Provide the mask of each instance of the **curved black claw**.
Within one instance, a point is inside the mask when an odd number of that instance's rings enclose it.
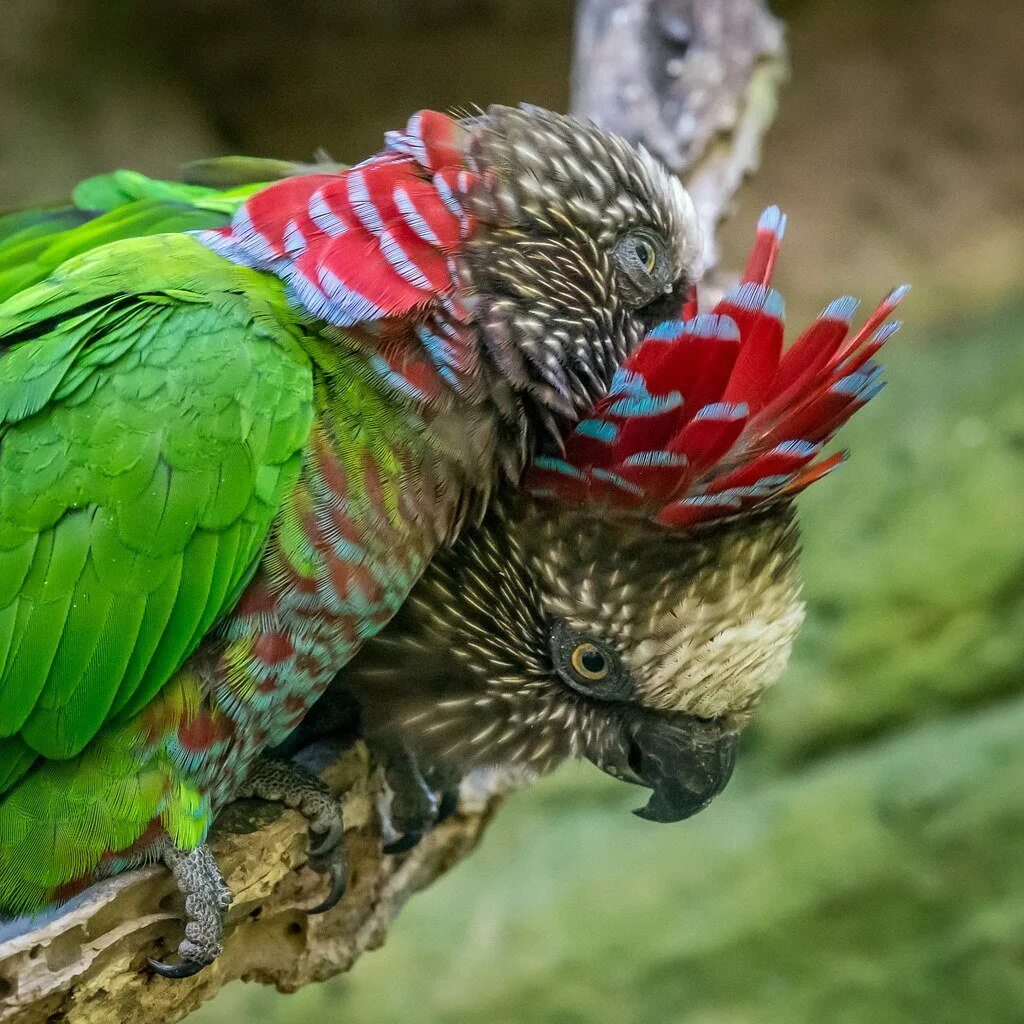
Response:
[[[310,839],[309,854],[310,858],[321,858],[337,850],[342,844],[344,828],[340,815],[332,821],[326,831],[320,832],[310,828]]]
[[[326,898],[306,913],[319,914],[328,911],[338,903],[345,891],[347,878],[347,864],[344,847],[344,827],[341,805],[321,779],[296,763],[264,754],[253,767],[239,795],[281,802],[300,811],[307,821],[309,836],[308,864],[315,870],[330,877],[330,888]]]
[[[340,900],[344,894],[347,884],[347,867],[344,861],[335,861],[330,864],[327,873],[331,882],[328,894],[323,901],[307,911],[309,915],[322,914],[333,908]]]
[[[393,841],[382,846],[382,852],[388,855],[397,855],[405,853],[413,849],[423,839],[423,832],[406,832]]]
[[[184,902],[185,919],[184,938],[178,945],[179,963],[170,964],[148,958],[150,967],[155,974],[170,979],[180,979],[192,977],[217,958],[223,950],[225,916],[231,901],[231,894],[208,847],[203,843],[191,850],[178,849],[168,838],[161,849],[161,857],[173,875]]]
[[[435,825],[443,822],[455,814],[458,808],[459,794],[457,789],[448,789],[441,794],[435,819]]]
[[[396,742],[380,742],[373,745],[373,753],[383,768],[390,796],[384,795],[378,804],[384,842],[382,849],[385,854],[396,855],[407,853],[421,841],[424,835],[455,812],[458,805],[458,779],[432,770],[422,771],[412,750]]]
[[[207,965],[191,960],[184,960],[176,964],[170,964],[155,960],[147,957],[148,964],[153,972],[162,977],[175,980],[189,978],[200,972]]]

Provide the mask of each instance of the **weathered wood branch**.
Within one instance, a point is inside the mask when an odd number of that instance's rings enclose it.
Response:
[[[325,881],[305,866],[307,835],[299,814],[247,801],[231,806],[217,822],[213,850],[235,897],[228,919],[226,951],[216,964],[187,981],[169,982],[144,972],[145,957],[172,953],[180,937],[179,898],[168,873],[158,866],[128,873],[97,886],[43,921],[14,921],[0,928],[0,1024],[53,1024],[58,1021],[134,1024],[177,1021],[233,979],[258,981],[288,992],[347,970],[363,951],[379,946],[404,902],[469,853],[501,798],[493,793],[465,794],[458,812],[401,859],[384,856],[374,807],[382,785],[360,744],[335,759],[323,775],[343,798],[350,883],[342,903],[326,915],[310,918],[304,910],[320,900]],[[646,145],[686,179],[704,222],[708,266],[716,264],[715,231],[745,175],[756,167],[761,139],[771,121],[784,65],[781,27],[757,0],[583,0],[578,11],[573,110]]]
[[[6,940],[0,953],[0,1021],[21,1023],[58,1021],[146,1022],[179,1020],[227,983],[238,978],[266,983],[287,992],[347,969],[362,952],[380,945],[392,920],[410,895],[427,885],[474,847],[497,801],[464,802],[458,815],[440,826],[403,859],[382,856],[374,802],[379,783],[361,743],[343,754],[323,773],[337,793],[343,793],[350,880],[345,898],[331,913],[313,917],[304,911],[322,898],[325,880],[305,866],[308,838],[300,815],[273,805],[244,800],[227,808],[212,835],[214,853],[235,898],[229,913],[227,949],[215,964],[192,979],[173,983],[152,976],[145,968],[146,956],[173,955],[181,934],[180,900],[169,873],[159,866],[126,873],[93,887],[51,920]]]
[[[759,0],[583,0],[578,9],[572,88],[572,110],[647,148],[683,177],[696,203],[704,231],[706,265],[710,270],[717,265],[716,231],[745,177],[758,167],[762,139],[774,116],[779,88],[786,75],[783,27]]]

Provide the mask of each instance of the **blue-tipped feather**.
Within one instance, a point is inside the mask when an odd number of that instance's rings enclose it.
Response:
[[[868,363],[859,371],[847,375],[841,378],[829,389],[834,393],[864,399],[864,395],[876,382],[878,378],[883,371],[883,367],[875,363]],[[876,394],[878,390],[873,390],[871,394]]]
[[[537,456],[534,461],[535,465],[540,469],[558,473],[573,479],[583,479],[584,475],[583,471],[577,467],[572,465],[564,460],[549,456]]]
[[[442,174],[438,173],[434,175],[432,182],[446,208],[454,217],[462,222],[466,221],[466,213],[460,200],[451,189]]]
[[[426,292],[432,291],[430,281],[389,230],[383,230],[380,234],[380,251],[394,270],[413,287]]]
[[[740,507],[740,498],[727,490],[713,495],[704,494],[696,495],[683,499],[679,504],[686,506],[702,507],[707,506],[719,506],[732,509]]]
[[[386,312],[378,305],[345,284],[329,268],[321,267],[318,274],[321,287],[328,297],[327,303],[298,273],[288,278],[298,294],[308,299],[307,307],[314,315],[341,327],[384,318]],[[312,290],[305,291],[304,286]]]
[[[618,433],[618,428],[610,422],[596,419],[587,419],[579,422],[574,430],[576,434],[588,437],[601,442],[610,444],[614,441]]]
[[[644,492],[642,487],[632,482],[625,479],[618,474],[599,468],[594,468],[592,472],[594,477],[609,483],[628,493],[638,496],[642,496]]]
[[[373,235],[378,236],[384,231],[385,226],[379,210],[370,195],[364,175],[361,171],[353,168],[345,177],[348,198],[353,210],[363,227]]]
[[[406,222],[419,238],[428,244],[440,248],[440,240],[434,231],[416,207],[404,186],[397,186],[392,194],[396,207],[402,214]]]
[[[608,393],[614,396],[625,395],[636,397],[650,397],[643,376],[621,366],[615,373]]]
[[[742,496],[759,499],[773,495],[793,481],[795,473],[765,475],[752,484],[734,489]]]
[[[802,458],[809,458],[816,454],[822,445],[802,440],[798,440],[794,439],[783,442],[775,446],[771,453],[781,455],[791,455]]]
[[[383,357],[376,355],[370,359],[369,364],[373,371],[386,383],[400,393],[408,397],[421,401],[426,399],[426,395],[402,374],[394,369]]]
[[[757,226],[758,230],[770,231],[774,233],[777,239],[781,241],[784,236],[787,222],[787,217],[776,204],[764,209],[759,219]]]
[[[681,468],[688,464],[688,460],[685,454],[679,454],[662,450],[638,452],[627,457],[623,462],[623,466],[644,467],[670,467]]]
[[[785,308],[784,300],[778,291],[760,284],[748,282],[740,285],[726,294],[725,300],[741,308],[754,312],[763,312],[780,320],[784,320]]]
[[[415,330],[419,339],[435,364],[439,366],[452,366],[456,361],[456,351],[449,341],[424,326],[418,325]]]
[[[740,342],[740,329],[734,320],[730,316],[708,313],[701,313],[692,318],[685,326],[686,332],[696,337],[705,338],[715,338],[722,341],[733,342]]]
[[[744,418],[749,415],[749,405],[745,403],[718,402],[709,404],[700,409],[693,418],[697,420],[713,419],[722,420],[735,420]]]
[[[885,342],[902,327],[902,321],[897,320],[888,322],[880,327],[875,333],[872,340],[876,342]]]
[[[625,417],[647,417],[659,415],[679,407],[683,404],[683,397],[677,390],[662,396],[632,396],[624,397],[614,402],[608,410],[610,414]]]
[[[349,225],[332,210],[327,202],[322,189],[318,189],[312,196],[308,205],[308,214],[313,223],[328,236],[335,237],[344,233],[349,230]]]
[[[860,302],[854,297],[847,295],[838,298],[829,303],[822,311],[819,318],[839,320],[850,324]]]
[[[290,220],[287,225],[284,234],[284,244],[285,250],[289,257],[293,259],[297,258],[302,255],[307,246],[307,242],[295,220]]]
[[[686,323],[681,320],[671,320],[662,322],[647,333],[644,340],[668,342],[673,342],[683,333],[686,328]]]

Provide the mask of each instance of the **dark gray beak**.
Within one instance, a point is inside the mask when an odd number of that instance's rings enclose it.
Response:
[[[735,768],[738,746],[738,733],[724,729],[720,724],[684,714],[666,715],[646,714],[640,718],[623,722],[619,736],[591,759],[603,770],[614,777],[651,788],[652,794],[647,804],[633,813],[649,821],[673,822],[685,819],[704,809],[726,786]]]

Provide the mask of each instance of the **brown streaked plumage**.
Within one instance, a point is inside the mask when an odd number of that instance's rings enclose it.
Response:
[[[583,514],[554,515],[541,503],[508,498],[450,552],[441,553],[385,634],[370,642],[342,678],[343,685],[358,698],[368,736],[381,747],[406,746],[426,779],[456,779],[476,769],[498,766],[534,775],[547,772],[567,758],[586,757],[619,777],[642,778],[643,749],[629,749],[634,733],[659,719],[718,740],[738,732],[765,690],[781,674],[803,613],[796,573],[797,537],[793,509],[787,504],[765,515],[680,536],[637,522],[615,521]],[[571,653],[585,643],[598,647],[614,678],[613,693],[574,673]],[[703,795],[685,804],[690,813],[706,801]]]
[[[521,778],[545,772],[567,758],[584,756],[614,776],[649,786],[653,793],[640,815],[660,821],[679,820],[703,808],[726,785],[734,766],[738,735],[785,664],[802,619],[794,496],[841,461],[842,453],[821,459],[821,447],[880,387],[873,356],[898,325],[883,322],[906,291],[892,291],[857,333],[847,337],[855,302],[847,296],[830,304],[794,345],[783,354],[783,302],[768,284],[786,219],[774,207],[763,214],[743,282],[706,315],[689,301],[681,319],[658,323],[615,375],[609,394],[575,427],[563,450],[538,456],[527,474],[526,495],[506,492],[484,520],[435,560],[389,629],[368,644],[338,682],[359,701],[365,735],[383,756],[399,809],[395,822],[416,830],[437,811],[430,789],[443,790],[472,770],[494,768]]]
[[[531,418],[547,425],[549,435],[559,436],[555,417],[577,418],[606,393],[613,373],[652,326],[680,308],[700,274],[702,248],[695,207],[679,180],[646,152],[588,122],[535,107],[491,106],[485,113],[464,119],[468,165],[474,176],[463,200],[466,210],[482,227],[467,240],[455,263],[460,290],[457,298],[469,311],[478,336],[486,392],[504,414],[506,428],[518,432],[519,444],[506,447],[522,453]],[[651,246],[651,268],[640,271],[630,266],[636,244]],[[510,476],[518,480],[522,459],[510,463]]]

